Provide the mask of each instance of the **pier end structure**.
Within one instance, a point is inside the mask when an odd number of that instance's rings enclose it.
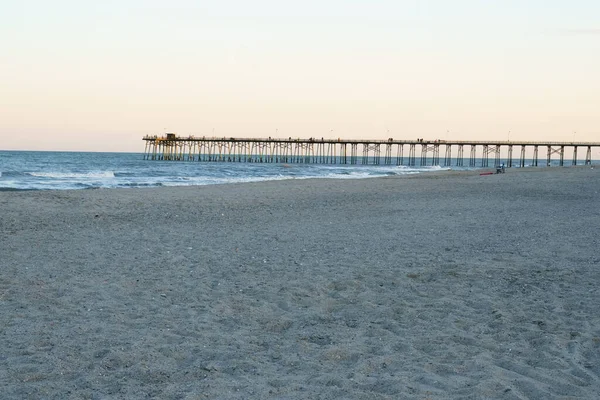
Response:
[[[600,142],[543,142],[521,141],[482,141],[416,140],[357,140],[314,138],[248,138],[192,136],[182,137],[172,133],[168,133],[163,136],[144,136],[145,145],[144,160],[180,161],[280,163],[331,164],[354,165],[371,165],[469,167],[497,167],[504,163],[506,167],[549,166],[555,159],[559,166],[572,165],[592,165],[592,149],[600,149]],[[546,156],[544,160],[540,160],[540,148],[546,148]],[[585,152],[585,158],[578,159],[578,155]],[[569,153],[571,157],[570,163],[566,160]]]

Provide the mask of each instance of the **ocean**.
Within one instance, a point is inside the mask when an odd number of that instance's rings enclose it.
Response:
[[[205,185],[274,180],[320,178],[357,179],[438,171],[450,168],[437,166],[409,167],[408,166],[295,164],[170,161],[143,160],[143,153],[62,152],[0,151],[0,190],[55,190],[111,188],[133,188],[167,186]]]
[[[480,169],[482,167],[456,167],[456,159],[452,160],[452,167],[435,166],[351,165],[256,163],[178,161],[162,161],[144,160],[142,153],[63,152],[15,151],[0,151],[0,191],[13,190],[55,190],[111,188],[135,188],[148,187],[206,185],[275,180],[316,178],[359,179],[396,175],[413,174],[452,169],[457,170]],[[487,170],[493,169],[493,160],[489,160],[491,166]],[[552,160],[552,165],[558,165],[558,160]],[[477,160],[477,165],[481,165],[481,160]],[[545,163],[540,159],[540,166]],[[463,164],[468,165],[466,158]]]

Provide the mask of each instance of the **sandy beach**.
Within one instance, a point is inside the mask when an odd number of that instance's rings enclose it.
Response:
[[[504,174],[482,176],[477,172],[447,172],[361,180],[300,180],[175,188],[0,192],[0,398],[12,399],[595,399],[600,391],[600,167],[510,169]]]

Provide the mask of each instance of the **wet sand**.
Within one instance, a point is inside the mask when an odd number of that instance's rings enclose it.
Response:
[[[600,393],[600,168],[508,169],[506,174],[482,176],[477,172],[449,172],[363,180],[301,180],[199,187],[116,190],[0,192],[0,390],[4,399],[514,399],[593,399]]]

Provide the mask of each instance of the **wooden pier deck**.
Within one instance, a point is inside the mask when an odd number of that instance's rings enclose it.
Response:
[[[571,160],[571,165],[585,164],[590,165],[593,159],[592,149],[600,149],[600,142],[541,142],[519,141],[478,141],[412,140],[357,140],[314,138],[253,138],[176,136],[175,134],[167,134],[163,136],[144,136],[145,146],[144,159],[149,160],[220,162],[291,163],[366,165],[444,166],[471,167],[497,167],[503,164],[508,167],[540,166],[540,147],[543,151],[545,165],[550,166],[552,161],[557,159],[560,166],[565,166],[565,149]],[[586,157],[579,159],[580,154],[584,152]]]

